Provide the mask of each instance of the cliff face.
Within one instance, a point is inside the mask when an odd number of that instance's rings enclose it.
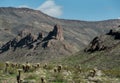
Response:
[[[53,29],[53,30],[49,32],[48,37],[47,35],[46,40],[53,39],[60,40],[60,41],[64,40],[63,34],[63,30],[60,25],[56,24]]]
[[[54,38],[61,41],[64,40],[63,33],[63,31],[60,25],[55,25],[54,28],[53,32],[52,30],[53,36],[53,38],[56,37]]]

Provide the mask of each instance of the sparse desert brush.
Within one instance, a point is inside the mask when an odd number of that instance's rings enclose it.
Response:
[[[67,65],[64,65],[63,68],[63,70],[67,70],[68,72],[69,68]]]
[[[26,76],[25,74],[23,81],[24,79],[25,83],[40,83],[36,81],[40,81],[39,77],[40,79],[40,75],[38,75],[32,72],[33,73],[26,73]],[[30,82],[34,80],[36,82]]]
[[[3,70],[5,66],[5,64],[4,63],[0,63],[0,70]]]
[[[113,78],[109,77],[112,76],[109,74],[116,74],[116,78],[117,76],[119,79],[119,75],[116,73],[119,73],[119,70],[118,72],[116,71],[117,72],[110,70],[112,71],[104,71],[107,74],[102,73],[101,74],[102,70],[100,70],[96,68],[90,68],[92,67],[88,68],[88,67],[86,68],[82,66],[82,67],[79,65],[75,66],[77,65],[69,66],[71,65],[50,64],[42,64],[39,66],[38,67],[37,63],[31,64],[26,63],[22,65],[22,62],[18,68],[18,66],[16,67],[14,63],[10,63],[12,64],[7,65],[7,72],[8,72],[7,74],[3,73],[2,74],[2,70],[0,70],[0,80],[7,79],[7,80],[12,78],[16,79],[11,83],[13,83],[17,81],[17,83],[89,83],[93,82],[104,83],[119,83],[120,80],[115,78]],[[4,64],[4,67],[6,67],[6,64]],[[110,75],[110,76],[106,76],[106,74],[109,75]],[[22,76],[21,74],[22,71]],[[31,66],[32,64],[32,68]],[[30,68],[27,68],[28,67]],[[37,68],[34,68],[35,67]],[[4,69],[3,70],[4,72]]]
[[[24,80],[30,80],[38,78],[36,77],[38,76],[34,74],[30,74],[24,78],[26,79]]]
[[[77,73],[81,73],[82,72],[82,68],[80,64],[78,65],[76,65],[74,71]]]
[[[103,73],[106,75],[111,77],[115,77],[120,78],[120,70],[118,69],[106,69],[108,70],[103,70]]]
[[[9,67],[8,70],[8,74],[15,75],[17,73],[17,69],[15,68]]]
[[[61,82],[59,83],[63,82],[62,83],[64,82],[64,77],[62,73],[56,73],[51,76],[55,78],[51,81],[56,82]]]

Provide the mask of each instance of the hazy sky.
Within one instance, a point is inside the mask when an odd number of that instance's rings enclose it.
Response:
[[[120,0],[0,0],[0,7],[26,7],[38,10],[40,10],[45,13],[51,16],[58,17],[58,18],[73,19],[81,20],[94,21],[102,20],[113,19],[120,19]]]

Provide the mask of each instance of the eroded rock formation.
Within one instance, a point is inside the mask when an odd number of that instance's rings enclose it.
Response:
[[[63,34],[63,30],[60,25],[58,25],[56,24],[53,29],[53,30],[49,32],[47,36],[45,38],[42,32],[39,32],[38,35],[36,35],[32,34],[29,30],[25,29],[19,32],[17,37],[11,40],[2,46],[0,50],[1,52],[2,53],[12,48],[14,49],[14,51],[18,48],[22,48],[26,47],[30,49],[33,48],[38,47],[38,46],[40,43],[43,48],[50,47],[52,45],[57,44],[58,41],[61,41],[61,43],[64,39]]]
[[[57,23],[54,27],[53,32],[52,30],[53,35],[53,39],[55,36],[55,39],[60,40],[62,40],[60,41],[64,40],[63,34],[63,30],[60,25],[57,25]]]
[[[60,40],[60,41],[64,40],[63,34],[63,30],[60,25],[56,24],[54,27],[53,31],[49,32],[48,37],[47,35],[46,40],[53,39]]]
[[[88,52],[100,51],[106,49],[106,48],[103,44],[102,38],[101,40],[99,37],[95,37],[90,43],[88,47],[83,51]]]
[[[115,47],[119,44],[120,44],[120,28],[119,27],[116,29],[111,29],[107,34],[99,36],[100,37],[95,37],[90,43],[87,48],[86,47],[84,51],[87,52],[101,51],[102,50],[108,49],[108,50]]]

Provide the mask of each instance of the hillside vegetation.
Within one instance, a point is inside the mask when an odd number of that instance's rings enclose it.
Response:
[[[10,62],[6,62],[6,64],[4,64],[0,63],[0,83],[31,83],[119,83],[120,79],[119,80],[119,76],[114,77],[109,76],[112,75],[113,71],[103,71],[99,69],[95,68],[85,68],[80,66],[82,65],[78,64],[75,66],[69,66],[65,65],[57,64],[37,63],[24,63],[22,64]],[[107,75],[105,74],[109,73],[111,74]],[[117,73],[116,74],[117,76]]]

